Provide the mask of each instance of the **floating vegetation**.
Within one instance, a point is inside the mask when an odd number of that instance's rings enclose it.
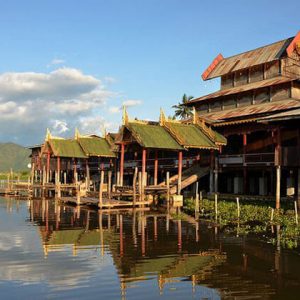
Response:
[[[200,204],[200,209],[199,216],[216,224],[226,233],[230,234],[234,233],[240,235],[259,234],[269,242],[290,249],[298,247],[300,239],[300,227],[297,223],[294,210],[289,209],[288,205],[280,210],[275,210],[264,202],[252,204],[242,202],[238,204],[232,201],[217,200],[217,210],[215,200],[203,199]],[[184,206],[185,211],[190,214],[195,214],[195,201],[192,199],[185,199]]]

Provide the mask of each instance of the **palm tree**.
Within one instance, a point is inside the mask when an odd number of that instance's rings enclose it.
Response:
[[[192,111],[191,107],[186,106],[187,103],[192,99],[193,99],[193,96],[188,96],[185,94],[184,94],[181,101],[177,105],[173,105],[172,108],[175,108],[175,112],[174,116],[175,118],[179,117],[180,119],[184,119],[189,117],[192,115]]]

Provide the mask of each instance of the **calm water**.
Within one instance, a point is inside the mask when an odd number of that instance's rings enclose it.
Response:
[[[115,212],[100,214],[94,211],[80,210],[72,207],[60,206],[54,201],[37,200],[29,201],[0,198],[0,299],[50,299],[54,298],[81,299],[267,299],[300,299],[300,256],[298,251],[281,250],[254,237],[243,237],[225,235],[202,223],[173,220],[165,215],[153,212],[119,213]]]

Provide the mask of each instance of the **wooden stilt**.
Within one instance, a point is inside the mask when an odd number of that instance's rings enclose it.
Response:
[[[32,162],[31,167],[31,186],[33,186],[34,182],[34,178],[35,168],[35,164],[36,163]]]
[[[111,197],[111,193],[112,179],[112,172],[110,169],[108,172],[108,181],[107,188],[108,198],[110,201]]]
[[[123,186],[124,169],[124,160],[125,150],[125,146],[122,142],[121,146],[121,150],[120,165],[120,186]]]
[[[48,151],[47,154],[47,171],[46,169],[47,173],[46,178],[46,182],[49,183],[50,171],[50,151]]]
[[[142,176],[143,184],[147,185],[146,170],[146,161],[147,151],[148,150],[144,149],[142,151]]]
[[[177,222],[178,228],[178,252],[181,252],[182,248],[182,224],[180,218]]]
[[[244,194],[247,194],[248,190],[247,192],[247,172],[245,160],[246,155],[247,151],[246,152],[247,148],[247,135],[245,132],[243,135],[243,154],[244,156],[243,163],[244,161],[243,166],[243,190]]]
[[[168,171],[166,174],[166,178],[167,194],[167,211],[169,214],[170,204],[170,175]]]
[[[157,185],[158,183],[158,153],[159,152],[155,151],[155,155],[154,166],[154,185]]]
[[[98,206],[101,210],[102,209],[103,203],[103,192],[104,176],[104,171],[101,171],[100,181],[99,192],[99,202]]]
[[[280,209],[280,196],[281,172],[281,132],[279,127],[277,130],[277,142],[275,148],[275,156],[276,174],[276,209]]]
[[[136,204],[136,185],[138,173],[138,169],[136,166],[135,169],[133,180],[133,204],[134,208]]]
[[[280,166],[276,166],[276,209],[280,209],[280,191],[281,175],[281,168]]]
[[[143,186],[142,179],[142,172],[139,172],[138,175],[138,180],[139,196],[139,201],[142,201],[142,184]]]
[[[213,179],[214,162],[214,150],[211,150],[210,155],[210,169],[209,184],[209,190],[212,195],[213,192],[213,181],[214,177]]]
[[[57,197],[60,198],[61,198],[61,184],[60,180],[61,166],[60,158],[58,155],[57,160]]]
[[[214,192],[217,193],[218,193],[218,176],[219,172],[218,167],[219,169],[218,163],[218,159],[219,158],[215,157],[215,162],[214,177]]]
[[[199,191],[198,193],[199,188],[199,184],[200,183],[196,182],[196,191],[195,195],[196,193],[195,198],[195,216],[196,220],[198,218],[199,210]]]
[[[178,187],[177,192],[179,196],[181,193],[181,189],[182,173],[182,151],[179,151],[178,156]]]
[[[90,171],[88,161],[88,159],[86,159],[86,185],[87,191],[90,191]]]

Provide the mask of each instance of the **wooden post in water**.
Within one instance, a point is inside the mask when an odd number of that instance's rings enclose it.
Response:
[[[237,216],[239,220],[240,218],[240,210],[239,197],[236,198],[237,206]]]
[[[214,186],[213,182],[214,176],[213,177],[214,165],[214,150],[212,149],[210,153],[210,169],[209,186],[209,191],[211,195],[213,192],[213,188]]]
[[[166,178],[167,194],[167,213],[169,213],[170,205],[170,175],[168,170],[166,173]]]
[[[57,197],[60,198],[61,198],[61,184],[60,180],[61,180],[60,176],[61,170],[61,163],[59,155],[57,158],[57,184],[56,182],[57,186]]]
[[[216,193],[214,194],[215,204],[215,220],[217,220],[218,212],[218,194]]]
[[[139,201],[142,201],[142,174],[143,173],[139,172],[138,177],[138,181],[139,195]]]
[[[197,180],[196,184],[196,188],[195,203],[195,218],[199,217],[198,216],[199,210],[199,194],[198,190],[199,188],[199,184]]]
[[[107,188],[108,198],[110,201],[111,197],[111,193],[112,179],[112,172],[110,169],[108,172],[108,183]]]
[[[102,209],[103,203],[103,190],[104,176],[104,172],[102,169],[100,178],[99,193],[99,201],[98,206],[101,210]]]
[[[49,183],[50,177],[50,152],[48,149],[47,156],[47,165],[46,182]]]
[[[124,169],[124,160],[125,150],[125,146],[123,142],[121,145],[121,150],[120,165],[120,180],[119,185],[122,186],[123,186]]]
[[[32,162],[31,169],[31,186],[33,186],[34,182],[34,176],[35,168],[35,164],[36,163]]]
[[[158,152],[156,149],[155,153],[154,168],[154,185],[156,186],[158,183]]]
[[[277,130],[277,142],[275,148],[275,157],[276,175],[276,209],[279,210],[280,208],[280,193],[281,185],[280,187],[281,179],[281,132],[279,127]]]
[[[146,172],[146,161],[147,151],[148,150],[144,149],[142,151],[142,177],[143,185],[147,185]]]
[[[88,162],[88,159],[86,159],[86,185],[87,191],[90,191],[90,170]]]
[[[136,166],[135,168],[133,180],[133,205],[135,208],[136,204],[136,185],[138,172],[138,168]]]
[[[178,156],[178,183],[177,194],[179,195],[181,194],[181,190],[182,176],[182,151],[179,151]]]
[[[297,201],[294,201],[295,215],[295,222],[297,226],[298,224],[298,214]]]

